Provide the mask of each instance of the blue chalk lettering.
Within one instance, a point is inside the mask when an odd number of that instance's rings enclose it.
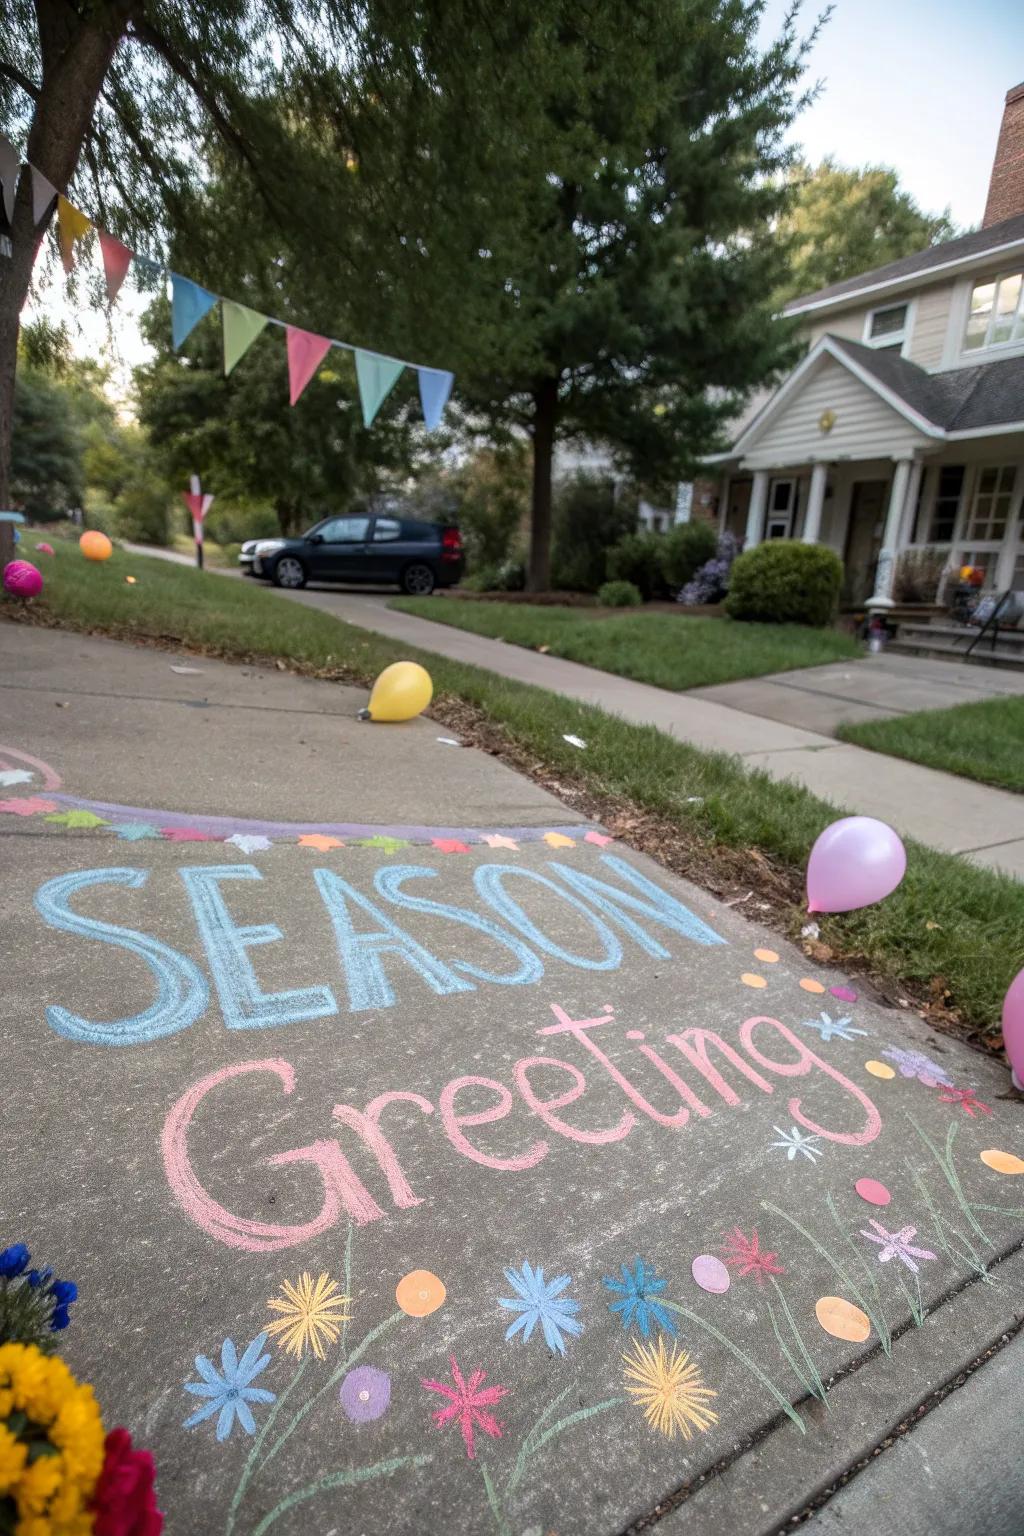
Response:
[[[669,951],[628,916],[627,911],[638,913],[699,944],[708,946],[727,942],[685,906],[618,857],[606,854],[601,856],[601,861],[640,892],[641,896],[619,889],[565,864],[550,860],[549,867],[636,941],[648,954],[660,958],[669,958]]]
[[[314,877],[330,916],[348,986],[350,1011],[389,1007],[395,1003],[394,992],[381,964],[382,955],[393,955],[406,963],[434,993],[444,995],[475,990],[473,984],[462,979],[398,926],[376,905],[329,869],[317,869]],[[349,910],[349,904],[367,914],[376,926],[372,932],[356,933]]]
[[[582,902],[539,872],[524,867],[496,864],[479,865],[474,874],[474,883],[478,892],[507,923],[519,930],[529,942],[544,952],[578,968],[596,971],[616,970],[622,961],[622,948],[615,933]],[[511,877],[528,880],[543,887],[581,914],[593,928],[605,950],[603,956],[596,960],[572,954],[561,947],[534,924],[524,911],[506,892],[503,881]]]
[[[388,900],[399,906],[461,924],[488,937],[509,950],[519,963],[517,970],[510,974],[496,974],[466,961],[453,961],[454,969],[485,982],[503,985],[523,985],[539,981],[544,973],[543,964],[530,948],[513,934],[487,919],[469,910],[413,895],[401,889],[402,883],[411,878],[436,878],[439,871],[428,867],[400,865],[382,867],[376,874],[375,885],[378,892]]]
[[[120,1020],[105,1022],[89,1021],[58,1005],[46,1008],[47,1022],[57,1034],[84,1043],[120,1046],[143,1044],[188,1028],[204,1013],[210,997],[207,982],[197,966],[187,957],[153,937],[123,927],[79,915],[70,909],[69,900],[78,890],[105,884],[123,885],[134,890],[144,886],[149,871],[130,868],[109,868],[71,873],[46,882],[35,894],[35,907],[45,922],[58,930],[124,948],[144,961],[157,981],[157,996],[152,1005],[141,1013]]]
[[[232,1029],[269,1028],[336,1015],[339,1007],[331,990],[324,985],[266,994],[261,989],[246,949],[282,940],[281,930],[273,924],[237,926],[218,887],[221,880],[258,881],[264,878],[254,865],[229,866],[193,866],[180,869],[205,948],[218,993],[225,1024]]]

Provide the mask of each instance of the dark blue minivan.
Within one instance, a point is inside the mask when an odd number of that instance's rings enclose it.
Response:
[[[397,586],[409,594],[428,595],[437,587],[450,587],[461,579],[464,561],[462,538],[457,527],[385,515],[349,514],[323,519],[301,537],[246,540],[238,557],[242,571],[286,588],[301,588],[309,582],[366,583]]]

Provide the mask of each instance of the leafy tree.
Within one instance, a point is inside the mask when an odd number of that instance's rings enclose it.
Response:
[[[844,168],[828,157],[815,168],[802,163],[792,169],[790,177],[795,196],[778,223],[778,234],[788,250],[789,273],[778,289],[779,299],[786,302],[952,238],[957,232],[947,211],[932,215],[921,210],[911,195],[900,187],[896,172],[882,167]]]
[[[554,494],[552,577],[555,589],[594,592],[605,580],[607,551],[622,538],[633,533],[637,523],[637,497],[630,489],[618,487],[612,478],[581,472],[558,482]]]
[[[32,519],[42,521],[58,518],[81,505],[84,493],[83,448],[79,426],[70,412],[67,394],[53,377],[40,369],[25,365],[19,371],[13,411],[14,439],[10,478],[10,499]]]
[[[458,520],[465,542],[468,567],[472,571],[501,564],[509,555],[514,541],[529,517],[529,465],[525,444],[520,441],[498,450],[484,448],[471,455],[450,479],[458,501]]]
[[[149,544],[164,545],[170,541],[172,511],[176,504],[171,489],[146,434],[135,424],[102,423],[95,420],[86,428],[84,462],[86,483],[86,507],[90,523],[99,525],[108,533]]]

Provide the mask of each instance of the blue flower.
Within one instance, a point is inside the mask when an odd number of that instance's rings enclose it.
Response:
[[[17,1243],[6,1248],[0,1254],[0,1278],[8,1279],[17,1277],[27,1268],[30,1257],[29,1251],[23,1243]]]
[[[634,1322],[645,1339],[650,1335],[652,1321],[672,1337],[678,1330],[665,1308],[654,1298],[666,1289],[668,1280],[657,1278],[654,1267],[646,1269],[642,1260],[638,1257],[633,1271],[622,1264],[622,1280],[606,1276],[602,1282],[608,1290],[619,1294],[621,1299],[608,1304],[612,1313],[619,1313],[623,1328],[628,1331]]]
[[[220,1373],[206,1356],[195,1356],[195,1367],[204,1380],[184,1383],[186,1392],[210,1399],[185,1421],[183,1427],[192,1428],[219,1410],[216,1439],[223,1442],[231,1433],[236,1415],[246,1433],[252,1435],[255,1431],[255,1423],[248,1402],[274,1402],[276,1394],[265,1389],[251,1386],[253,1379],[265,1369],[271,1358],[269,1354],[261,1355],[268,1336],[265,1331],[252,1341],[239,1361],[234,1343],[229,1339],[223,1340]]]
[[[570,1298],[563,1298],[562,1293],[571,1283],[571,1276],[565,1275],[545,1282],[543,1268],[532,1269],[528,1262],[523,1262],[522,1273],[509,1269],[504,1270],[506,1278],[517,1293],[517,1299],[501,1298],[498,1305],[520,1314],[507,1330],[505,1337],[509,1341],[519,1330],[523,1330],[523,1342],[528,1342],[538,1321],[541,1325],[548,1348],[565,1356],[565,1343],[560,1330],[578,1336],[582,1331],[582,1324],[572,1315],[580,1311],[580,1303]]]
[[[48,1267],[41,1270],[31,1269],[26,1276],[29,1287],[37,1289],[41,1286],[46,1286],[51,1279],[53,1271]]]
[[[801,1022],[804,1028],[817,1030],[823,1042],[828,1043],[833,1037],[852,1042],[856,1037],[867,1035],[866,1031],[853,1027],[851,1018],[847,1015],[834,1020],[827,1011],[823,1010],[817,1019],[805,1020]]]
[[[50,1328],[53,1331],[60,1331],[66,1328],[69,1324],[70,1320],[70,1316],[66,1305],[59,1305],[55,1307],[51,1317]]]
[[[57,1279],[51,1286],[53,1296],[58,1305],[65,1307],[74,1302],[78,1295],[76,1283]]]

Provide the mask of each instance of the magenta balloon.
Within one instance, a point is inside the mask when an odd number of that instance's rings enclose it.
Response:
[[[1005,1047],[1014,1073],[1019,1080],[1024,1081],[1024,969],[1022,969],[1011,983],[1004,1000],[1002,1015],[1002,1027]]]
[[[906,869],[906,853],[900,838],[887,824],[872,817],[854,816],[841,819],[825,829],[812,847],[807,871],[808,912],[842,912],[854,910],[881,901],[900,884]]]
[[[43,580],[40,572],[35,566],[25,560],[13,560],[4,567],[3,578],[3,587],[12,594],[24,598],[34,597],[42,590]]]

